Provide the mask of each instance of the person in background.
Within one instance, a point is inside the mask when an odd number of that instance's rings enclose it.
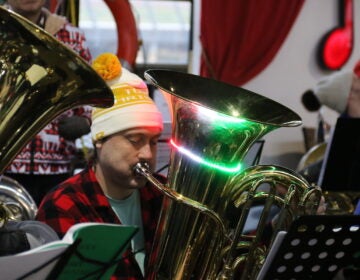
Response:
[[[342,70],[331,75],[319,81],[315,88],[304,93],[302,97],[302,102],[309,111],[318,111],[323,105],[339,113],[339,118],[360,118],[360,78],[354,71],[348,70]],[[310,183],[317,183],[322,165],[322,159],[321,159],[299,171],[299,173],[305,177]],[[322,140],[326,142],[326,139]],[[320,124],[320,129],[322,128]]]
[[[350,70],[342,70],[320,80],[317,84],[314,89],[307,90],[302,96],[301,100],[304,106],[308,111],[313,112],[319,111],[319,116],[318,143],[325,141],[325,133],[324,129],[326,125],[321,113],[322,104],[323,105],[335,111],[342,117],[356,117],[360,114],[354,111],[354,108],[359,106],[358,102],[351,100],[355,97],[356,93],[359,89],[359,76]]]
[[[156,163],[157,143],[163,129],[162,115],[148,94],[147,86],[141,78],[122,67],[120,61],[114,54],[104,53],[94,60],[93,67],[107,82],[114,94],[115,102],[111,108],[103,109],[94,108],[92,115],[91,134],[94,146],[94,154],[87,167],[79,173],[61,183],[45,196],[39,208],[36,220],[44,222],[53,228],[61,239],[72,225],[84,222],[99,222],[130,225],[135,225],[139,227],[139,231],[131,242],[131,247],[125,253],[122,261],[120,261],[113,279],[141,279],[146,278],[146,259],[152,245],[162,202],[162,194],[142,176],[136,174],[134,170],[136,164],[140,162],[147,164],[152,172]],[[165,183],[165,177],[155,174],[157,179]]]
[[[353,71],[349,70],[342,70],[331,75],[321,80],[314,89],[304,93],[302,97],[302,101],[305,107],[310,111],[318,111],[323,104],[339,114],[339,118],[360,118],[360,60],[355,66]],[[322,167],[323,159],[321,159],[300,171],[300,174],[304,176],[309,182],[317,184],[320,173]],[[333,279],[344,280],[359,279],[359,268],[348,267],[340,270]],[[354,215],[360,215],[360,199],[353,205],[355,206]],[[327,138],[322,140],[326,142]]]
[[[324,105],[332,109],[340,114],[340,117],[347,117],[356,118],[360,117],[360,77],[350,70],[342,70],[331,75],[319,81],[315,88],[313,92],[314,98],[318,100],[319,107]]]
[[[71,163],[76,154],[75,138],[76,139],[90,132],[90,124],[91,106],[83,106],[67,111],[51,122],[34,137],[18,155],[5,171],[6,175],[16,180],[26,188],[38,206],[43,197],[49,189],[70,176],[72,171]],[[76,27],[72,26],[64,17],[50,13],[44,6],[46,0],[6,0],[5,7],[21,15],[42,28],[68,47],[73,50],[85,60],[90,63],[91,57],[83,32]]]

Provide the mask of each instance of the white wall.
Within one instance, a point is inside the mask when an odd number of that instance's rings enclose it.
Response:
[[[301,102],[301,96],[305,90],[313,87],[323,77],[333,72],[321,69],[318,65],[316,59],[316,50],[321,39],[328,31],[336,26],[339,21],[338,0],[306,0],[298,17],[280,50],[275,57],[269,66],[256,77],[244,85],[242,87],[260,94],[275,100],[290,108],[301,116],[304,126],[316,126],[317,114],[308,112],[303,106]],[[297,155],[291,156],[294,154],[302,154],[305,150],[303,136],[301,127],[294,128],[280,128],[272,132],[265,137],[265,143],[262,162],[268,163],[278,164],[294,168],[294,161],[298,159]],[[359,54],[360,48],[359,42],[360,18],[355,18],[354,24],[355,30],[354,48],[351,56],[344,68],[352,69],[356,62],[360,58]],[[198,44],[194,49],[194,56],[191,71],[198,74],[198,64],[193,62],[198,61],[200,51]],[[338,114],[325,108],[324,112],[329,122],[334,123]],[[354,15],[360,15],[360,1],[354,1]],[[198,28],[196,25],[194,42],[196,42],[198,37]]]

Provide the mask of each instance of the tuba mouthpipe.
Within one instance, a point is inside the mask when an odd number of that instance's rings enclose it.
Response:
[[[141,163],[137,163],[135,167],[135,172],[142,175],[161,192],[168,197],[176,202],[180,202],[201,213],[204,214],[210,218],[215,222],[219,229],[221,236],[230,240],[227,236],[225,226],[218,214],[204,205],[196,201],[186,197],[180,194],[161,183],[155,178],[147,168],[145,164]]]

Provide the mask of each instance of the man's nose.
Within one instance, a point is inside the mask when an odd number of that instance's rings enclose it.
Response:
[[[153,151],[152,151],[150,143],[146,143],[148,144],[143,145],[140,150],[139,157],[142,159],[152,159],[153,155]]]

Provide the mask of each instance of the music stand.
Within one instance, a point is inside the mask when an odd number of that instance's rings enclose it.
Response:
[[[332,132],[329,143],[326,149],[319,177],[318,184],[323,190],[330,191],[360,191],[360,180],[358,175],[360,170],[360,118],[338,118],[335,128]]]
[[[243,160],[243,167],[246,168],[256,165],[259,163],[262,153],[263,148],[265,141],[266,140],[256,140],[251,146],[248,151]]]
[[[283,236],[283,240],[276,242],[276,238],[265,261],[264,265],[259,273],[257,280],[270,279],[332,279],[342,269],[360,269],[360,220],[359,216],[345,215],[316,215],[314,216],[303,216],[293,222],[288,232]]]

